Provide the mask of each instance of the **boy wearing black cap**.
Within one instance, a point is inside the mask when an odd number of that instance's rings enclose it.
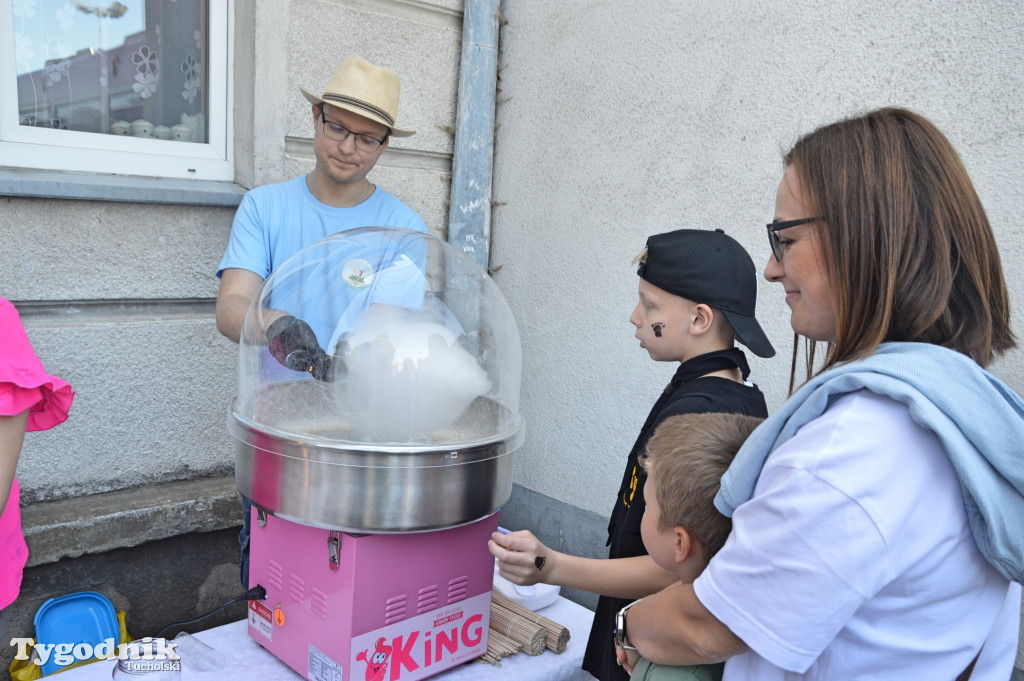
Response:
[[[500,574],[516,584],[530,585],[541,581],[601,594],[582,667],[602,681],[624,681],[630,677],[617,664],[612,636],[616,613],[628,603],[669,586],[679,578],[657,566],[644,549],[640,527],[645,508],[643,489],[646,477],[638,461],[651,434],[664,419],[677,414],[723,412],[767,418],[767,409],[762,391],[746,381],[750,371],[744,353],[733,343],[736,339],[762,358],[776,354],[754,316],[757,293],[756,267],[742,246],[721,230],[679,230],[649,237],[645,251],[638,256],[639,302],[630,317],[642,346],[654,360],[680,362],[679,368],[651,410],[628,457],[626,467],[609,525],[609,560],[582,558],[549,550],[527,530],[494,536],[489,546],[500,562]]]

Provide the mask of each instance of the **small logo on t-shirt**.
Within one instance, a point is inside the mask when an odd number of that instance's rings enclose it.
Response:
[[[628,489],[624,491],[622,498],[625,507],[630,508],[638,487],[637,465],[635,463],[631,471],[631,477]]]
[[[371,264],[366,260],[357,258],[349,261],[342,267],[342,276],[345,283],[351,287],[359,289],[367,287],[371,283],[373,276],[373,270]]]

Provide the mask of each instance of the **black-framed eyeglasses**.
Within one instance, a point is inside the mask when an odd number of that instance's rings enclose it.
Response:
[[[321,115],[323,131],[325,135],[330,139],[340,142],[344,141],[351,135],[353,135],[355,147],[361,151],[369,153],[377,151],[380,146],[384,144],[385,140],[377,138],[367,134],[353,132],[338,122],[327,120],[322,106],[321,108]]]
[[[793,227],[826,219],[820,216],[783,221],[775,221],[767,224],[768,237],[771,249],[774,256],[778,262],[782,261],[784,253],[784,245],[780,242],[777,232]]]

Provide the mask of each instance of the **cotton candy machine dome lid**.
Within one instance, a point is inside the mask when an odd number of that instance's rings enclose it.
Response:
[[[521,348],[517,325],[498,287],[472,259],[446,242],[412,230],[372,227],[342,232],[311,245],[285,262],[266,280],[250,306],[241,333],[238,393],[233,412],[252,425],[288,435],[377,444],[414,445],[450,444],[504,437],[520,428],[519,397],[521,374]],[[317,381],[307,372],[289,371],[268,354],[264,329],[273,318],[283,312],[307,322],[332,361],[331,382]],[[495,404],[490,418],[460,425],[459,420],[477,399]]]
[[[523,441],[519,402],[522,358],[518,329],[508,305],[493,280],[470,257],[446,242],[412,230],[369,227],[337,233],[308,247],[284,262],[264,283],[251,303],[243,325],[239,351],[238,392],[227,423],[236,440],[236,482],[242,495],[272,513],[313,525],[367,531],[408,531],[446,527],[474,520],[496,510],[510,495],[512,470],[508,454]],[[266,328],[284,313],[308,323],[328,359],[329,370],[318,375],[284,367],[268,350]]]

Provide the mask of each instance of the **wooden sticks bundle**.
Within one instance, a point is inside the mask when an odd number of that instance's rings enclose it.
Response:
[[[521,645],[498,632],[491,629],[488,634],[488,643],[486,653],[479,659],[481,661],[496,665],[500,665],[500,659],[509,656],[514,655],[521,650]]]
[[[490,619],[490,627],[487,652],[478,660],[498,665],[501,658],[515,654],[521,650],[532,656],[540,655],[546,648],[561,654],[565,649],[570,637],[568,629],[506,598],[497,592],[493,592]]]
[[[552,621],[495,592],[492,592],[492,619],[495,606],[501,607],[521,616],[538,625],[545,631],[546,637],[545,644],[547,649],[552,650],[556,653],[562,653],[565,649],[570,638],[570,633],[567,628]]]
[[[492,598],[490,621],[490,629],[496,631],[522,645],[522,651],[532,656],[540,655],[545,649],[547,632],[534,621],[538,616],[534,613],[526,616],[515,612],[497,603],[495,594]]]

